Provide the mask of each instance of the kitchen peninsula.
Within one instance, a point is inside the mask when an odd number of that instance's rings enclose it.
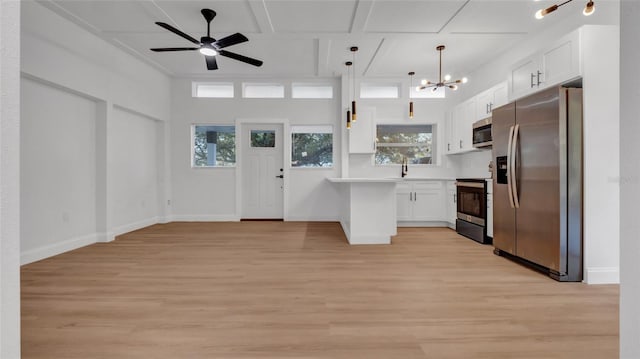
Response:
[[[328,178],[328,180],[338,186],[341,200],[339,204],[339,214],[340,222],[348,241],[350,245],[363,244],[391,244],[391,236],[397,235],[396,208],[396,183],[401,179],[387,178]]]

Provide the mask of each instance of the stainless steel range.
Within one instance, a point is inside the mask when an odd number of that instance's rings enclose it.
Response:
[[[485,179],[456,179],[457,197],[457,211],[456,230],[459,234],[463,235],[480,243],[487,244],[492,242],[486,233],[487,205],[487,185]]]

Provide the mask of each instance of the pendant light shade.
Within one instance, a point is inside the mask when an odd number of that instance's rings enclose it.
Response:
[[[352,61],[353,67],[353,93],[351,110],[352,122],[356,122],[357,118],[356,105],[356,83],[355,79],[356,75],[355,64],[355,54],[358,50],[358,47],[354,46],[350,48],[350,50],[353,55],[353,63]]]
[[[542,19],[547,15],[555,11],[560,7],[574,0],[568,0],[559,4],[553,5],[547,8],[538,10],[535,14],[535,19]],[[583,11],[583,15],[588,16],[592,14],[595,9],[595,5],[593,0],[589,0],[585,6]]]
[[[350,80],[351,75],[351,68],[353,64],[350,60],[344,63],[347,67],[347,73],[348,77],[347,78],[348,86],[352,85]],[[347,109],[347,116],[346,127],[347,129],[351,129],[352,117],[351,110]]]
[[[409,119],[413,119],[414,115],[414,110],[412,98],[413,84],[413,77],[415,74],[413,71],[408,73],[409,77],[410,76],[409,98],[410,102],[409,103]]]

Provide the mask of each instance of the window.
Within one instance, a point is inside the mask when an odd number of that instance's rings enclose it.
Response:
[[[333,86],[328,84],[324,84],[318,83],[319,84],[309,83],[305,84],[301,83],[293,83],[292,86],[292,98],[311,99],[329,99],[333,98]]]
[[[199,125],[193,125],[193,167],[234,167],[236,162],[235,153],[235,126]]]
[[[375,162],[380,165],[391,164],[401,164],[405,156],[410,164],[430,164],[434,163],[434,155],[433,151],[435,148],[434,131],[435,125],[377,125]]]
[[[292,146],[291,167],[333,167],[333,146],[332,135],[333,129],[331,125],[325,126],[291,126]]]
[[[411,98],[445,98],[445,87],[440,87],[430,88],[418,91],[417,91],[415,87],[411,87],[409,90],[411,94]]]
[[[243,98],[284,98],[284,85],[275,83],[243,83]]]
[[[234,98],[234,87],[233,83],[203,83],[193,82],[192,87],[192,96],[202,98]]]
[[[275,147],[275,131],[271,130],[251,130],[251,147]]]
[[[362,83],[360,87],[360,98],[399,98],[399,88],[398,84],[371,83]]]

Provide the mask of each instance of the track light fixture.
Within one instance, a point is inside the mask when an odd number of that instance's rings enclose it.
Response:
[[[553,5],[547,8],[538,10],[535,14],[536,19],[541,19],[545,16],[553,12],[563,5],[567,4],[574,0],[568,0],[559,4]],[[594,0],[589,0],[585,6],[583,13],[586,17],[590,15],[594,12],[595,8]]]
[[[439,88],[442,87],[447,87],[455,91],[460,83],[465,83],[469,80],[465,77],[457,80],[451,81],[451,76],[447,74],[443,79],[442,74],[442,52],[445,48],[445,45],[440,45],[435,48],[439,53],[439,73],[438,82],[434,83],[426,79],[423,79],[420,86],[416,87],[416,91],[420,91],[431,87],[434,92]]]

